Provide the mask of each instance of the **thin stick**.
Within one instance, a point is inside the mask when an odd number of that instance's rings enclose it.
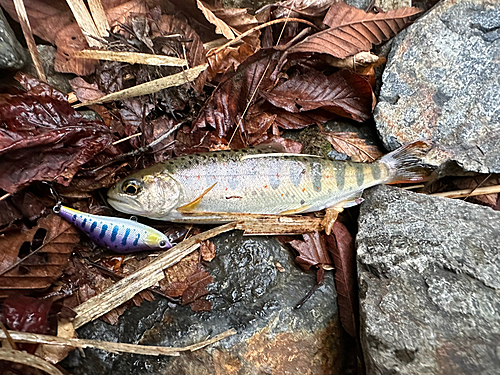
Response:
[[[111,144],[114,146],[121,143],[133,138],[137,137],[142,135],[142,132],[140,132],[129,136],[116,141]]]
[[[168,56],[143,53],[110,51],[104,50],[82,50],[74,53],[73,55],[78,58],[95,59],[111,61],[125,62],[131,64],[139,64],[159,66],[178,66],[180,67],[189,65],[185,59]]]
[[[119,343],[95,340],[68,338],[39,334],[15,331],[7,331],[15,342],[62,346],[74,348],[93,348],[115,353],[130,353],[155,356],[162,355],[175,356],[179,356],[180,352],[193,351],[209,345],[237,333],[234,329],[230,329],[210,339],[184,347],[167,347],[159,346],[139,345],[124,343]],[[0,332],[0,339],[4,339],[6,336],[5,332]]]
[[[435,196],[451,198],[462,198],[467,196],[471,196],[484,195],[489,194],[500,193],[500,185],[493,185],[495,186],[490,186],[473,189],[465,189],[453,191],[445,192],[431,194],[429,195]]]
[[[0,360],[3,360],[16,363],[22,364],[39,369],[51,375],[63,375],[63,373],[53,365],[46,361],[41,358],[23,351],[16,350],[10,349],[0,348]]]
[[[46,78],[36,45],[34,40],[32,30],[28,18],[26,10],[24,5],[23,0],[14,0],[14,4],[18,18],[29,50],[32,59],[39,79],[42,81],[46,82]]]
[[[97,47],[102,46],[98,39],[99,37],[99,32],[87,8],[82,0],[66,0],[78,24],[89,46],[93,47]]]
[[[200,242],[213,237],[221,233],[235,229],[237,223],[230,223],[212,229],[202,233],[182,242],[160,256],[155,260],[143,268],[117,282],[100,294],[86,301],[75,308],[74,310],[77,314],[73,324],[76,329],[93,320],[96,319],[124,303],[141,291],[154,285],[165,277],[163,270],[179,262],[180,260],[194,251],[200,246]]]
[[[88,0],[88,4],[95,24],[98,32],[101,38],[109,36],[108,30],[111,30],[107,20],[105,11],[104,10],[102,4],[100,0]]]
[[[483,179],[479,184],[477,184],[475,188],[463,199],[464,201],[468,199],[475,190],[479,188],[490,178],[492,174],[491,173]]]
[[[18,349],[15,343],[4,324],[1,321],[0,323],[0,327],[7,341],[6,340],[6,344],[10,347],[7,349],[12,349],[16,350]],[[3,346],[5,342],[1,344]]]
[[[318,30],[318,27],[312,23],[308,21],[302,19],[294,18],[287,18],[285,19],[279,19],[271,21],[255,27],[245,32],[234,39],[231,40],[222,46],[214,50],[210,51],[207,55],[207,57],[211,56],[218,53],[224,49],[234,44],[242,39],[247,36],[253,33],[266,27],[271,26],[275,24],[286,22],[297,22],[306,24]]]
[[[0,201],[2,201],[10,197],[11,195],[12,197],[12,193],[8,193],[4,194],[4,195],[0,197]]]
[[[138,96],[150,94],[169,87],[178,86],[196,79],[208,66],[208,64],[203,64],[176,74],[164,77],[112,93],[95,100],[85,102],[72,106],[76,109],[85,106],[96,104]]]

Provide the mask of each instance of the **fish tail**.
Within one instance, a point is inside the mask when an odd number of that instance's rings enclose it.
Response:
[[[430,141],[417,141],[403,146],[382,157],[379,161],[385,164],[389,170],[388,183],[416,182],[424,180],[429,174],[428,170],[423,167],[422,163],[422,159],[430,149],[432,145]]]

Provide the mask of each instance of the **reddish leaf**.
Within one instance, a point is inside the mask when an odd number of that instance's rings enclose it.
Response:
[[[93,100],[98,99],[106,94],[99,90],[97,84],[91,84],[87,82],[81,77],[77,77],[69,81],[69,82],[77,97],[81,102],[89,101]]]
[[[48,324],[48,318],[50,309],[52,305],[52,300],[41,300],[21,295],[7,297],[3,304],[2,321],[9,329],[17,331],[43,334],[47,334],[49,329]],[[22,350],[25,350],[32,354],[36,351],[37,344],[18,344]]]
[[[372,92],[370,84],[362,78],[354,74],[347,71],[340,71],[334,74],[327,76],[320,72],[312,70],[304,74],[297,75],[282,83],[276,86],[272,91],[262,94],[269,102],[278,107],[285,109],[290,112],[297,113],[305,111],[309,111],[320,108],[347,118],[362,122],[370,118],[372,106]]]
[[[0,254],[0,273],[9,268],[20,259],[29,254],[22,245],[27,242],[32,252],[41,246],[41,249],[10,271],[0,277],[0,289],[10,290],[23,289],[45,289],[61,275],[75,244],[79,242],[79,234],[75,227],[57,215],[52,214],[40,220],[37,226],[25,232],[9,233],[0,238],[0,249],[4,250]],[[42,244],[41,234],[45,233]]]
[[[274,144],[278,144],[282,146],[285,152],[290,153],[297,153],[295,154],[301,153],[303,146],[300,142],[285,138],[275,135],[264,134],[254,145],[267,144],[267,143]]]
[[[196,271],[185,280],[189,285],[182,295],[182,305],[189,304],[202,297],[207,295],[209,292],[204,288],[215,280],[211,276],[204,268],[201,264],[199,264]]]
[[[258,99],[253,95],[258,86],[260,90],[264,90],[273,84],[271,77],[277,65],[277,60],[278,54],[259,51],[240,65],[235,73],[226,74],[222,81],[212,95],[200,112],[197,119],[193,122],[192,129],[215,129],[215,135],[220,138],[230,137],[240,119],[242,114],[249,102]]]
[[[369,51],[373,44],[378,44],[393,37],[409,23],[410,17],[421,12],[419,8],[402,8],[386,12],[374,13],[367,13],[341,1],[333,3],[325,17],[323,22],[330,27],[324,31],[311,35],[288,50],[289,53],[300,52],[309,52],[326,53],[338,58],[344,58],[363,51]]]
[[[332,260],[331,260],[327,250],[324,235],[318,232],[311,233],[307,233],[303,234],[304,241],[296,240],[291,241],[288,243],[300,253],[296,260],[300,267],[307,271],[312,266],[327,266],[332,264]]]
[[[382,156],[383,154],[376,145],[368,144],[365,139],[361,139],[357,133],[353,132],[333,132],[323,131],[321,133],[332,145],[337,152],[345,154],[350,157],[352,161],[359,162],[372,162]]]
[[[28,93],[21,95],[0,94],[0,115],[3,125],[0,129],[0,156],[3,160],[0,164],[0,188],[9,192],[13,192],[34,181],[55,180],[64,185],[68,185],[75,173],[79,170],[81,165],[87,162],[109,145],[112,140],[112,136],[108,129],[99,122],[87,120],[71,108],[64,95],[45,84],[21,74],[17,77],[27,89]]]
[[[270,113],[276,114],[275,124],[279,127],[283,129],[302,129],[308,126],[316,124],[322,124],[336,116],[331,113],[323,110],[317,110],[305,112],[295,113],[289,112],[285,110],[279,108],[275,108],[271,110],[270,109]]]
[[[335,279],[337,294],[340,318],[342,324],[347,333],[353,337],[357,337],[357,326],[356,322],[357,306],[357,284],[356,261],[356,255],[354,245],[354,240],[345,226],[337,220],[333,226],[331,235],[327,236],[328,250],[331,252],[335,269]]]

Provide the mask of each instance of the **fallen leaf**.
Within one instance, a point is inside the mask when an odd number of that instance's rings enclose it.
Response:
[[[187,288],[188,287],[187,278],[191,275],[196,272],[199,262],[200,253],[197,251],[179,261],[180,262],[165,270],[165,278],[159,282],[162,291],[170,297],[180,297]]]
[[[370,118],[372,107],[372,94],[371,85],[364,79],[354,74],[347,71],[340,71],[329,76],[326,76],[318,71],[310,70],[303,74],[298,74],[279,84],[269,92],[263,92],[262,94],[269,102],[278,107],[294,113],[309,111],[320,108],[338,115],[352,119],[361,122]]]
[[[246,43],[236,47],[228,47],[219,52],[215,54],[210,55],[208,58],[210,76],[214,78],[217,74],[221,74],[231,69],[236,70],[241,63],[256,52],[256,49]]]
[[[54,329],[54,327],[49,327],[48,317],[50,309],[52,305],[52,301],[47,299],[43,300],[20,295],[11,296],[4,300],[1,318],[6,327],[12,330],[17,331],[43,334],[47,334],[51,328]],[[38,345],[36,344],[17,344],[20,350],[24,350],[33,355]]]
[[[297,153],[295,154],[301,153],[303,146],[300,142],[291,139],[280,137],[282,136],[265,134],[254,144],[256,146],[262,144],[278,144],[282,146],[285,152],[290,153]]]
[[[324,15],[328,9],[336,0],[285,0],[287,1],[282,1],[275,4],[277,7],[282,8],[280,11],[274,11],[275,18],[279,18],[287,16],[291,10],[295,13],[308,17],[319,17]]]
[[[220,19],[215,15],[213,9],[207,4],[199,0],[195,1],[199,10],[200,9],[204,15],[210,23],[216,26],[215,32],[218,34],[221,34],[228,39],[233,39],[240,34],[237,30],[233,30],[230,26]]]
[[[368,144],[365,139],[361,139],[357,133],[353,132],[334,132],[322,131],[320,134],[326,138],[337,152],[347,155],[352,161],[359,162],[372,162],[384,155],[376,145]]]
[[[99,89],[96,83],[91,84],[87,82],[81,77],[77,77],[69,81],[69,82],[79,101],[84,102],[98,99],[105,95],[105,93],[99,90]]]
[[[0,155],[2,159],[0,166],[0,189],[13,193],[30,183],[34,181],[49,181],[54,179],[64,185],[68,185],[74,175],[83,165],[108,146],[112,140],[112,135],[107,127],[96,121],[89,121],[71,108],[64,95],[46,84],[22,74],[16,77],[29,92],[21,95],[0,94],[0,115],[3,125],[0,129]]]
[[[215,244],[209,240],[205,240],[207,241],[203,241],[200,245],[200,253],[203,260],[209,262],[215,257]]]
[[[332,233],[326,237],[328,251],[332,254],[333,263],[335,267],[335,280],[339,310],[340,320],[344,328],[349,335],[355,338],[357,337],[357,325],[356,321],[357,309],[357,284],[356,261],[356,256],[354,244],[354,240],[345,226],[337,220],[333,226]]]
[[[288,242],[291,246],[299,252],[299,256],[297,256],[295,260],[302,269],[307,270],[312,266],[325,267],[330,268],[332,264],[332,261],[326,248],[326,242],[323,233],[317,232],[302,234],[304,241],[297,240],[295,239]]]
[[[368,13],[347,4],[341,1],[332,4],[323,21],[330,28],[312,35],[288,49],[288,53],[305,52],[312,52],[329,54],[338,58],[345,58],[363,51],[369,51],[373,44],[379,44],[393,37],[401,30],[408,25],[410,21],[410,17],[420,13],[422,9],[414,8],[402,8],[386,12],[372,13]]]
[[[67,263],[73,248],[79,241],[79,233],[75,227],[57,215],[52,214],[39,220],[37,226],[24,232],[8,233],[0,237],[0,248],[3,250],[0,255],[0,289],[7,290],[41,290],[47,288],[60,276]],[[13,269],[3,274],[2,273],[22,258],[40,247],[38,252],[27,259]]]
[[[201,264],[199,264],[196,271],[186,279],[188,287],[182,294],[182,305],[191,304],[205,296],[209,293],[206,286],[214,281],[214,280],[211,276],[204,268]],[[202,302],[202,306],[197,305],[193,306],[196,308],[206,308],[207,304]]]
[[[239,66],[236,72],[232,73],[226,73],[218,87],[207,101],[192,125],[192,131],[199,129],[215,129],[214,135],[220,138],[230,137],[235,129],[241,118],[241,116],[246,107],[257,99],[255,94],[256,90],[264,90],[273,84],[271,77],[277,67],[279,54],[261,50],[249,58]]]

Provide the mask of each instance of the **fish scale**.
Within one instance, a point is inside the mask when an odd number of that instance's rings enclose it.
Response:
[[[119,211],[146,216],[154,219],[184,222],[198,220],[191,215],[196,212],[274,214],[310,212],[321,210],[343,201],[353,201],[366,188],[379,184],[403,179],[416,181],[422,179],[422,170],[413,171],[419,164],[419,158],[429,146],[424,141],[401,148],[372,163],[358,163],[346,161],[338,161],[312,155],[288,154],[272,150],[248,149],[233,151],[220,151],[179,157],[138,172],[121,181],[108,191],[108,202]]]

